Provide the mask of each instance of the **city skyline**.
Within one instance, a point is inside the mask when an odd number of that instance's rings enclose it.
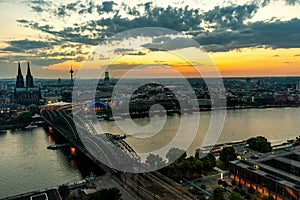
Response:
[[[297,11],[300,6],[299,1],[284,0],[272,1],[246,1],[242,2],[234,1],[201,2],[196,0],[187,2],[174,1],[170,3],[163,3],[159,1],[134,1],[128,6],[121,0],[110,2],[97,3],[92,1],[81,2],[56,0],[51,2],[41,0],[28,2],[18,1],[14,2],[0,1],[3,10],[2,15],[1,26],[7,28],[0,30],[0,66],[2,71],[0,78],[15,77],[17,62],[30,62],[36,78],[68,78],[71,65],[76,73],[89,53],[93,51],[99,43],[109,37],[127,30],[143,27],[154,26],[166,28],[177,31],[184,36],[194,39],[203,48],[224,77],[242,76],[246,77],[257,76],[295,76],[300,75],[299,64],[300,46],[299,42],[300,28],[300,16]],[[144,45],[135,49],[113,49],[113,56],[123,56],[117,63],[120,70],[132,65],[149,64],[148,60],[154,57],[166,55],[166,59],[163,63],[176,69],[186,77],[193,77],[189,74],[190,66],[184,65],[175,59],[171,61],[167,59],[170,54],[193,47],[188,45],[177,47],[164,43],[169,52],[153,51],[147,44],[153,43],[153,38],[144,38]],[[107,56],[103,55],[98,61],[108,60]],[[111,75],[118,78],[118,73],[112,70]],[[162,68],[157,67],[157,73],[163,73]],[[166,71],[165,76],[169,76]]]

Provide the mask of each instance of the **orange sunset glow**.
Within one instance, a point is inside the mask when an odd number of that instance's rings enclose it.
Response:
[[[5,77],[15,77],[15,67],[18,62],[30,62],[34,69],[35,76],[40,78],[57,77],[67,78],[71,65],[76,72],[83,67],[97,69],[109,64],[113,75],[117,78],[121,72],[125,72],[132,66],[148,64],[166,65],[189,77],[198,76],[189,62],[197,63],[204,67],[207,63],[203,63],[203,58],[197,54],[187,53],[189,61],[183,61],[180,56],[185,54],[189,48],[193,48],[194,44],[184,41],[183,37],[192,39],[201,46],[224,77],[243,76],[300,76],[299,66],[300,50],[299,37],[300,33],[299,4],[293,1],[280,0],[272,2],[260,1],[253,2],[249,1],[242,2],[230,0],[222,2],[212,2],[200,3],[195,0],[184,2],[175,1],[167,2],[153,1],[150,7],[146,9],[143,0],[126,2],[130,6],[126,7],[123,0],[117,0],[112,3],[109,11],[102,12],[89,8],[90,3],[67,2],[56,0],[45,4],[36,2],[28,3],[13,4],[7,1],[0,2],[3,9],[2,15],[5,20],[1,20],[1,25],[6,28],[0,29],[0,66],[3,72],[0,76]],[[177,34],[164,34],[151,36],[151,32],[146,32],[138,38],[129,38],[125,41],[111,40],[111,38],[124,32],[148,26],[160,28],[177,32]],[[107,54],[97,54],[97,63],[87,65],[88,56],[92,55],[98,44],[102,44],[100,51],[104,50]],[[154,67],[150,71],[168,76],[166,68]],[[104,6],[101,2],[94,2],[94,7],[100,8]],[[166,48],[167,52],[153,50],[152,47],[160,49]],[[202,67],[201,70],[212,70]],[[161,14],[157,14],[156,10],[160,10]],[[112,63],[111,58],[117,58]],[[137,12],[128,12],[132,9]]]

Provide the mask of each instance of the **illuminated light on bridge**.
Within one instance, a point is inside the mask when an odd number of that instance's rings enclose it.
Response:
[[[53,131],[53,128],[50,126],[48,126],[48,131],[51,132]]]
[[[76,162],[75,160],[71,160],[71,166],[72,168],[76,168],[77,167]]]
[[[141,170],[148,170],[148,167],[142,164],[140,158],[137,154],[124,140],[109,133],[99,133],[94,127],[91,121],[87,120],[80,112],[72,112],[72,115],[64,109],[45,109],[41,112],[44,119],[49,125],[55,127],[56,132],[68,141],[72,148],[70,148],[70,153],[74,153],[77,151],[83,153],[105,171],[113,175],[127,185],[131,189],[146,199],[151,199],[153,196],[149,198],[149,194],[143,192],[151,188],[149,187],[141,186],[142,191],[136,187],[137,180],[141,181],[150,179],[154,188],[162,188],[164,196],[168,199],[185,199],[187,200],[194,199],[191,195],[183,190],[179,190],[177,184],[172,184],[164,179],[161,179],[162,174],[156,172],[143,174],[143,180],[140,180],[138,175]],[[130,174],[125,172],[133,172],[136,174]],[[75,126],[75,121],[76,119],[77,126]],[[131,178],[135,178],[130,182]],[[70,165],[75,165],[75,162]],[[128,179],[125,177],[130,176]]]
[[[77,112],[71,116],[65,109],[43,109],[42,115],[46,122],[51,126],[55,126],[55,128],[58,132],[60,134],[67,139],[70,144],[76,149],[75,151],[80,151],[89,157],[98,164],[105,169],[108,167],[112,167],[108,170],[115,170],[115,169],[135,172],[141,169],[141,163],[140,158],[136,153],[124,140],[120,139],[116,139],[110,136],[110,134],[99,133],[94,127],[91,121],[87,120],[81,112]],[[70,149],[70,152],[74,151]],[[76,126],[74,121],[76,121]]]
[[[51,135],[49,135],[47,136],[47,140],[50,144],[53,140],[53,139]]]
[[[71,149],[71,154],[72,156],[76,156],[76,148],[75,147],[71,147],[70,151]]]

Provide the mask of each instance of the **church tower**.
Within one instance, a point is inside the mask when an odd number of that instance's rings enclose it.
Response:
[[[16,80],[16,88],[24,88],[24,83],[23,76],[21,70],[20,62],[18,62],[18,74]]]
[[[26,87],[29,88],[34,88],[33,80],[33,76],[31,74],[29,62],[27,64],[27,68],[26,83]]]

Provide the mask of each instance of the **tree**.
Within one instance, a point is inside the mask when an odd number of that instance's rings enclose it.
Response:
[[[149,154],[146,159],[145,163],[149,165],[151,167],[155,169],[162,168],[166,166],[165,162],[159,155]]]
[[[61,196],[63,200],[67,198],[70,193],[70,190],[68,186],[66,185],[61,185],[61,187],[60,185],[58,189],[60,196]]]
[[[261,194],[257,191],[254,192],[254,193],[250,195],[248,199],[251,200],[262,200],[263,199],[263,195]]]
[[[237,184],[235,180],[232,180],[231,182],[232,186],[236,186]]]
[[[238,183],[237,187],[241,189],[242,189],[243,185],[240,183]]]
[[[203,163],[203,169],[206,173],[207,172],[213,169],[214,166],[215,168],[216,164],[216,160],[214,156],[210,153],[205,156],[206,157],[201,158],[201,160]]]
[[[255,189],[251,186],[248,190],[249,195],[250,194],[254,194],[255,193]]]
[[[203,184],[202,183],[200,187],[205,190],[206,190],[206,186]]]
[[[220,152],[220,157],[219,159],[224,162],[224,163],[229,164],[229,161],[235,160],[237,158],[237,154],[235,153],[235,149],[232,147],[226,147],[228,148],[223,148]]]
[[[216,187],[213,191],[213,195],[212,196],[213,200],[225,200],[224,195],[224,189],[223,188],[218,186],[219,187]]]
[[[255,151],[258,151],[263,153],[267,152],[271,152],[272,150],[271,144],[272,143],[268,142],[267,138],[260,136],[259,136],[254,138],[254,137],[247,140],[247,144],[249,144],[249,148]]]
[[[7,123],[10,124],[27,124],[31,122],[32,120],[32,118],[33,112],[25,112],[23,113],[18,116],[14,118],[10,118]]]
[[[166,155],[166,159],[167,158],[169,163],[171,163],[177,160],[178,159],[180,160],[186,158],[187,155],[185,151],[181,149],[175,148],[171,148]]]
[[[223,179],[219,179],[218,181],[218,185],[221,185],[223,181],[221,180]]]
[[[198,196],[198,199],[201,200],[206,200],[205,195],[202,193],[201,192]]]
[[[242,187],[242,186],[239,185],[232,190],[237,193],[238,193],[242,196],[246,196],[246,192],[245,191]]]
[[[222,181],[222,185],[224,188],[228,187],[228,183],[226,181]]]
[[[229,200],[243,200],[244,199],[239,193],[233,192],[229,195]]]

